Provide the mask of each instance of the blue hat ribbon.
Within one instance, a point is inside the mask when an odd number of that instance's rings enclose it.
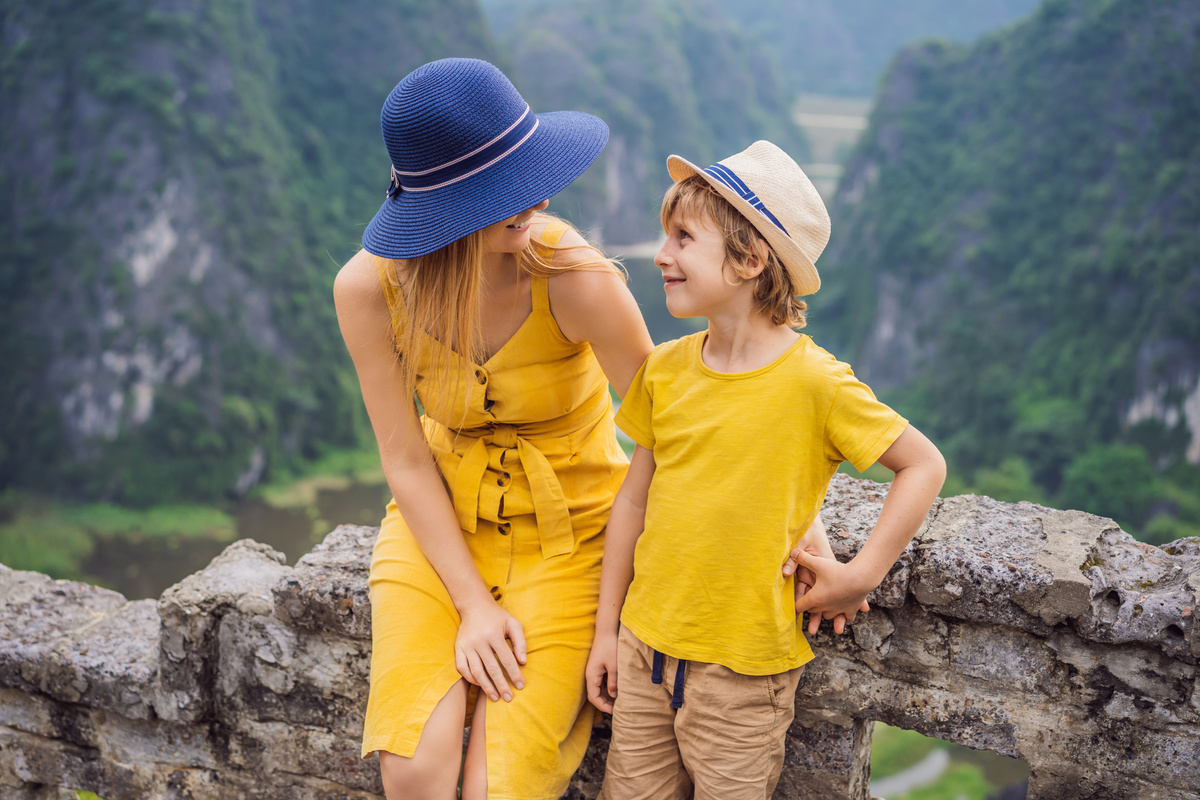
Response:
[[[781,223],[767,208],[754,192],[731,170],[725,165],[718,163],[705,169],[704,173],[725,185],[736,193],[744,200],[763,214],[777,227],[790,238],[790,235]]]

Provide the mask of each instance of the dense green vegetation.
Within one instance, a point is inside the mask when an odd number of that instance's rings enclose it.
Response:
[[[938,37],[963,43],[1030,13],[1038,4],[1038,0],[910,0],[900,3],[889,0],[764,0],[753,4],[735,0],[717,0],[722,10],[770,50],[794,91],[864,97],[874,95],[878,81],[896,50],[913,41]]]
[[[512,23],[501,39],[513,61],[512,78],[536,110],[573,109],[595,113],[608,123],[613,134],[606,152],[583,177],[553,200],[553,209],[589,227],[600,227],[605,241],[625,244],[655,238],[659,233],[658,210],[663,193],[670,182],[665,167],[666,156],[675,152],[703,166],[742,149],[758,138],[771,139],[801,161],[808,152],[802,133],[791,119],[792,94],[764,51],[725,17],[711,0],[611,0],[602,4],[582,0],[532,1],[505,8],[503,16]]]
[[[697,25],[727,28],[732,21],[745,33],[735,34],[739,54],[754,60],[768,58],[778,65],[780,76],[791,91],[861,97],[870,96],[893,54],[904,44],[935,37],[964,42],[1030,13],[1038,4],[1038,0],[916,0],[900,3],[889,0],[761,0],[752,4],[741,0],[717,0],[713,2],[676,4]],[[480,5],[494,31],[510,40],[519,37],[531,20],[556,16],[578,0],[480,0]],[[628,9],[593,2],[595,16],[628,14]],[[654,60],[654,49],[637,55],[640,60]]]
[[[823,261],[826,283],[813,303],[825,337],[878,389],[940,443],[952,463],[951,491],[975,488],[1002,499],[1036,499],[1113,516],[1128,529],[1156,542],[1200,532],[1200,471],[1184,457],[1189,435],[1183,402],[1200,376],[1200,98],[1200,8],[1184,0],[1050,0],[1026,23],[967,48],[935,43],[904,52],[895,62],[870,127],[848,169],[834,212],[834,238]],[[1125,410],[1147,392],[1173,411],[1130,423]],[[870,322],[883,316],[904,334],[890,337]]]
[[[387,158],[378,133],[378,109],[383,97],[406,71],[431,58],[453,54],[495,57],[477,8],[468,0],[429,5],[415,0],[385,4],[217,0],[190,11],[118,0],[85,4],[4,0],[0,13],[6,45],[0,57],[0,106],[13,111],[0,136],[0,357],[7,385],[0,397],[0,484],[77,500],[102,499],[135,506],[224,499],[256,461],[271,475],[329,450],[361,444],[368,435],[357,386],[336,327],[329,291],[337,268],[354,250],[361,228],[378,207],[387,183]],[[84,370],[115,354],[161,354],[175,329],[199,343],[200,372],[186,380],[158,380],[149,417],[138,425],[127,412],[105,432],[81,432],[64,423],[64,398],[90,379]],[[179,242],[162,268],[176,279],[173,287],[139,283],[132,274],[126,237],[147,226],[170,185],[182,187],[184,210],[171,219]],[[185,279],[198,242],[215,244],[217,261],[202,284]],[[133,404],[131,372],[111,390]]]
[[[805,2],[513,0],[484,0],[500,44],[494,43],[473,0],[319,3],[314,0],[218,0],[188,9],[160,3],[0,0],[0,108],[0,367],[0,561],[79,577],[97,540],[120,536],[225,538],[228,522],[192,525],[186,503],[225,504],[242,475],[278,487],[372,441],[328,297],[333,277],[382,199],[388,161],[377,130],[379,102],[401,76],[427,59],[451,55],[483,56],[505,68],[538,111],[572,108],[597,112],[612,128],[611,145],[596,166],[554,201],[554,210],[618,243],[654,238],[668,152],[705,164],[760,138],[774,139],[802,161],[807,147],[790,114],[794,90],[864,93],[896,42],[933,33],[963,39],[1032,8],[1032,0],[966,6],[931,0],[907,4]],[[826,287],[812,300],[812,332],[937,440],[951,458],[950,493],[971,489],[1003,499],[1027,499],[1108,514],[1151,542],[1200,533],[1200,471],[1187,461],[1184,403],[1200,372],[1200,82],[1199,11],[1185,0],[1050,0],[1028,21],[967,46],[931,42],[898,58],[836,204],[833,242],[821,263]],[[135,372],[107,390],[94,380],[106,355],[162,354],[180,329],[198,343],[199,372],[159,375],[149,418],[134,424]],[[180,187],[168,284],[139,283],[126,239],[149,226],[171,186]],[[65,397],[94,383],[100,405],[115,391],[125,410],[113,431],[83,435],[64,422]],[[666,314],[655,268],[631,259],[631,280],[657,341],[696,329]],[[870,324],[890,301],[912,343],[883,343]],[[116,513],[107,502],[144,510],[166,504],[181,524]],[[1130,402],[1148,396],[1171,413],[1128,423]],[[208,279],[189,279],[199,242],[216,248]]]

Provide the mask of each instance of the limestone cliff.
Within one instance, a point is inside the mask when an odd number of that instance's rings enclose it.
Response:
[[[958,470],[990,469],[1009,458],[1022,460],[1044,495],[1074,505],[1080,493],[1056,495],[1075,471],[1083,481],[1088,448],[1137,447],[1142,463],[1175,476],[1181,496],[1192,492],[1200,455],[1200,182],[1200,6],[1186,0],[1050,0],[1023,23],[986,37],[972,47],[934,43],[906,50],[893,61],[866,134],[848,166],[835,203],[832,243],[821,261],[826,284],[812,302],[812,331],[834,345],[875,389],[882,390],[945,444]],[[1153,514],[1182,504],[1161,496],[1130,511],[1106,510],[1141,532]]]
[[[329,292],[338,263],[352,252],[360,230],[377,208],[387,183],[387,162],[378,131],[378,104],[398,78],[425,60],[448,53],[495,57],[473,2],[395,3],[235,0],[80,3],[7,1],[0,16],[0,109],[0,358],[7,382],[0,396],[0,487],[9,484],[139,504],[211,499],[248,490],[269,468],[334,445],[353,445],[363,420],[355,385],[336,327]]]

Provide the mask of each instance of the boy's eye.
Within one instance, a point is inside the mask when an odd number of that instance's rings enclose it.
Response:
[[[680,229],[682,230],[679,231],[680,238],[690,238],[690,234],[685,230]]]

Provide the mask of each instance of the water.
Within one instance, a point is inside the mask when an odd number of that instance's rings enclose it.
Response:
[[[311,503],[289,507],[276,507],[258,499],[243,501],[226,510],[236,521],[236,539],[248,538],[268,545],[282,552],[292,565],[339,524],[378,526],[391,495],[385,484],[352,483],[345,488],[318,488]],[[98,539],[93,556],[84,564],[84,572],[102,585],[115,589],[130,599],[157,598],[166,589],[191,574],[202,569],[234,540],[192,539],[141,539],[131,538]]]

